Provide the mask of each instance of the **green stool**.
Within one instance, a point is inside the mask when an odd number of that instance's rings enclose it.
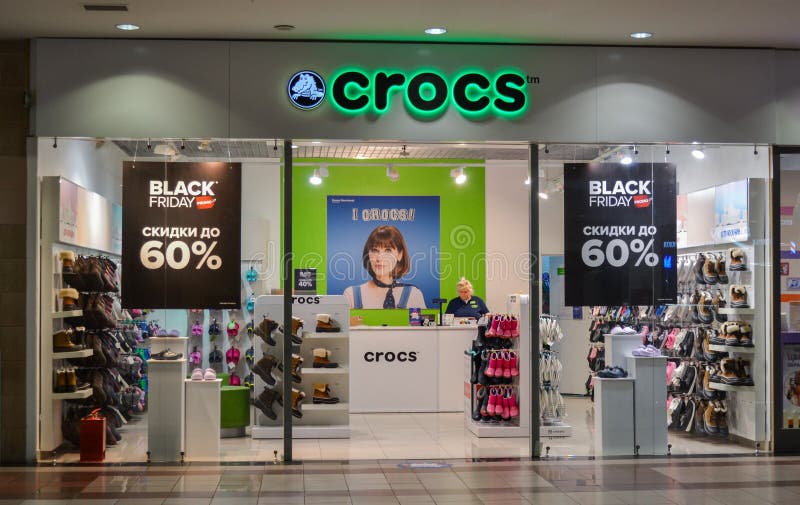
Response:
[[[224,438],[239,437],[246,435],[246,429],[250,424],[250,389],[246,386],[229,386],[229,374],[217,374],[217,378],[222,379],[221,394],[221,435]]]

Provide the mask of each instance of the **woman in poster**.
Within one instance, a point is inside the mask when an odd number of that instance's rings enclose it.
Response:
[[[405,239],[395,226],[383,225],[372,230],[364,246],[362,256],[362,263],[372,279],[360,285],[347,287],[343,293],[350,305],[351,309],[365,309],[426,308],[423,295],[419,288],[413,285],[396,281],[409,272],[409,257]]]

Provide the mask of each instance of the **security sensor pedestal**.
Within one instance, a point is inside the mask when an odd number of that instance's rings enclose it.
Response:
[[[438,305],[439,311],[439,317],[438,326],[443,326],[443,316],[442,305],[447,302],[447,300],[443,298],[433,298],[433,303]]]

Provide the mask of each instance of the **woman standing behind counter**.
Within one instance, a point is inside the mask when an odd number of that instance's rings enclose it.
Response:
[[[490,312],[485,303],[480,297],[473,295],[473,286],[468,280],[462,277],[457,284],[457,289],[458,297],[450,300],[445,312],[448,314],[453,314],[457,317],[469,317],[479,319],[481,316]]]

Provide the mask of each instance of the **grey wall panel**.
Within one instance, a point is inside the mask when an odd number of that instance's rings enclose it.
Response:
[[[789,145],[800,145],[800,51],[777,51],[775,56],[776,66],[776,98],[777,120],[777,143]]]
[[[124,40],[78,40],[45,39],[37,41],[35,83],[36,136],[158,137],[228,137],[228,42]]]
[[[599,140],[604,141],[642,141],[769,142],[776,136],[774,96],[774,52],[770,50],[667,49],[653,48],[599,48],[598,53],[598,90]]]
[[[350,139],[456,140],[556,140],[591,141],[595,139],[595,48],[397,44],[232,42],[231,47],[231,136],[237,138],[244,137],[267,138],[276,137]],[[395,95],[389,113],[382,116],[344,116],[333,109],[329,100],[311,111],[296,109],[287,98],[286,88],[289,77],[299,70],[312,69],[328,80],[333,72],[349,64],[370,70],[385,68],[409,71],[427,67],[435,68],[449,76],[467,68],[479,68],[491,73],[509,66],[541,79],[540,84],[529,86],[530,109],[522,119],[511,121],[495,118],[479,121],[466,120],[452,107],[438,119],[426,122],[414,119],[405,111],[401,96]]]

